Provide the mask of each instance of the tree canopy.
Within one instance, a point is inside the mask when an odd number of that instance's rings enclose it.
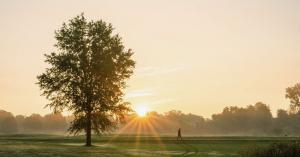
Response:
[[[97,21],[88,21],[82,14],[72,19],[67,23],[63,23],[63,26],[55,32],[55,38],[57,42],[55,45],[57,51],[45,55],[46,61],[50,66],[45,72],[38,76],[38,83],[44,94],[51,102],[47,105],[56,112],[60,112],[66,109],[73,112],[74,118],[69,129],[70,132],[76,134],[85,131],[87,138],[86,145],[91,146],[91,130],[98,134],[108,131],[114,128],[118,122],[122,121],[126,112],[130,111],[129,103],[122,100],[124,94],[122,90],[126,87],[126,81],[132,74],[135,66],[135,62],[132,58],[133,53],[131,49],[125,49],[121,37],[117,34],[113,34],[113,26],[101,20]]]
[[[290,87],[289,86],[286,90],[286,99],[287,97],[290,101],[290,107],[292,112],[299,112],[300,106],[300,83],[295,84],[294,86]]]

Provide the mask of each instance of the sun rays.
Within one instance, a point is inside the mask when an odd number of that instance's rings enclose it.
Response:
[[[129,132],[135,131],[135,137],[131,139],[133,139],[135,149],[139,150],[141,147],[141,143],[152,141],[153,141],[158,144],[160,149],[159,151],[166,151],[166,148],[156,129],[156,127],[155,120],[153,119],[150,120],[150,118],[146,113],[145,116],[141,116],[138,114],[134,116],[124,125],[124,126],[120,128],[116,134],[107,142],[110,143],[117,139],[120,135],[124,134],[125,136],[128,132],[128,130],[130,130]]]

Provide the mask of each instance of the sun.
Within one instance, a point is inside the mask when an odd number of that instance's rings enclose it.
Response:
[[[147,105],[141,104],[142,105],[138,105],[135,107],[135,111],[139,117],[145,117],[149,111],[149,107],[148,109]]]

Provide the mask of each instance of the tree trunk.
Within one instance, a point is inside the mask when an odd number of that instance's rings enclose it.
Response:
[[[88,111],[87,114],[87,119],[86,134],[86,146],[92,146],[91,141],[91,111]]]

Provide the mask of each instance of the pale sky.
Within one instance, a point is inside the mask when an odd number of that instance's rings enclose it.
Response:
[[[275,114],[278,108],[288,109],[288,102],[285,98],[285,88],[300,81],[300,1],[296,0],[179,0],[153,0],[149,1],[135,0],[130,1],[122,0],[118,1],[110,0],[105,1],[77,0],[68,1],[54,0],[45,1],[35,0],[18,1],[12,0],[0,0],[0,107],[15,114],[23,114],[28,115],[32,113],[46,114],[50,112],[49,108],[43,108],[47,101],[41,95],[37,82],[36,76],[44,71],[45,66],[43,54],[55,51],[54,44],[54,31],[69,19],[83,12],[89,20],[103,20],[113,24],[116,33],[123,37],[125,46],[134,50],[134,55],[137,65],[134,76],[128,81],[130,87],[126,91],[126,99],[131,101],[133,105],[143,104],[161,113],[174,109],[209,117],[211,114],[221,112],[226,105],[246,106],[261,101],[267,103]]]

